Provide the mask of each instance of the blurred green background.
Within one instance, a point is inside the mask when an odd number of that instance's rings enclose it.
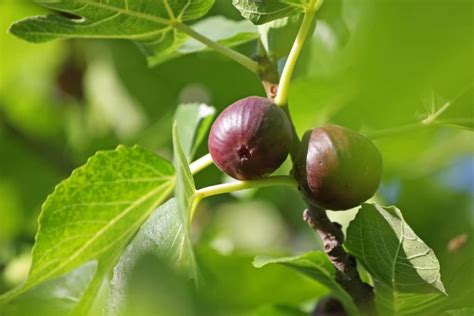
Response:
[[[435,252],[440,260],[442,277],[449,293],[461,293],[472,286],[474,278],[474,135],[474,100],[473,1],[327,0],[317,24],[317,29],[303,52],[290,93],[290,108],[299,134],[312,127],[328,123],[340,124],[373,136],[384,157],[385,169],[383,183],[375,199],[382,204],[398,206],[413,229]],[[19,19],[48,12],[26,0],[0,0],[0,293],[10,289],[25,278],[41,205],[54,186],[96,151],[115,148],[117,144],[139,144],[167,158],[171,158],[171,126],[176,105],[188,102],[202,102],[215,106],[219,111],[237,99],[251,95],[265,95],[258,79],[241,66],[215,53],[209,52],[181,57],[154,68],[148,68],[144,57],[134,44],[126,41],[77,40],[57,41],[39,45],[24,42],[7,33],[8,25]],[[300,218],[304,207],[297,193],[280,188],[268,188],[237,195],[220,196],[205,201],[199,208],[193,236],[197,245],[225,256],[230,254],[297,253],[319,247],[318,240]],[[195,177],[198,188],[220,182],[224,177],[213,167]],[[210,13],[237,20],[241,17],[229,1],[218,1]],[[451,105],[437,119],[433,126],[396,130],[402,126],[418,123],[447,103]],[[330,214],[347,225],[354,213]],[[255,53],[255,42],[238,48],[249,56]],[[206,154],[206,143],[197,154]],[[287,163],[280,172],[285,173],[290,170]],[[464,306],[473,302],[465,298]],[[257,299],[257,293],[247,299]]]

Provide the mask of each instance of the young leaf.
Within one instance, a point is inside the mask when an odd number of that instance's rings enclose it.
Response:
[[[192,212],[195,190],[196,192],[193,176],[191,173],[188,162],[182,147],[178,132],[177,122],[173,126],[173,137],[174,159],[174,163],[176,171],[176,180],[175,195],[177,202],[178,213],[181,217],[180,219],[183,224],[182,228],[184,232],[184,236],[181,248],[185,251],[190,254],[193,270],[197,270],[190,235],[190,221]]]
[[[117,247],[121,247],[147,218],[150,214],[168,195],[172,190],[175,182],[173,166],[167,161],[139,147],[129,148],[120,145],[116,150],[99,152],[84,165],[73,172],[70,178],[59,184],[44,204],[39,220],[39,228],[32,254],[33,258],[29,276],[22,288],[0,298],[0,304],[5,300],[10,300],[13,296],[25,291],[44,281],[57,277],[93,259],[97,259]]]
[[[348,293],[335,281],[336,270],[329,261],[324,253],[319,251],[312,251],[299,256],[282,258],[257,257],[254,262],[254,267],[262,267],[269,264],[275,264],[275,263],[283,265],[295,270],[311,278],[324,285],[331,290],[334,296],[339,299],[351,315],[357,315],[358,313],[357,309]]]
[[[302,11],[302,5],[300,0],[284,0],[266,1],[244,0],[233,0],[233,4],[240,12],[243,17],[258,25],[266,23],[274,20],[283,18],[297,13]]]
[[[175,118],[179,130],[180,140],[183,150],[188,162],[192,159],[198,147],[203,140],[211,124],[215,114],[215,108],[212,107],[205,104],[182,104],[176,109]]]
[[[212,40],[228,47],[233,47],[238,46],[258,38],[258,34],[255,26],[248,21],[236,21],[230,20],[222,16],[213,16],[192,25],[194,30]],[[200,42],[192,38],[189,38],[171,52],[156,53],[148,58],[149,63],[154,66],[180,56],[209,50],[207,46]]]
[[[374,204],[364,204],[347,230],[347,238],[345,245],[351,253],[355,256],[371,275],[374,279],[377,305],[381,314],[386,315],[396,315],[420,312],[435,306],[444,298],[445,290],[440,275],[440,268],[438,260],[433,252],[413,231],[404,220],[400,210],[394,207],[384,207]]]
[[[160,54],[169,54],[175,51],[186,39],[186,35],[176,29],[176,25],[182,22],[193,20],[201,17],[207,13],[214,3],[214,0],[178,0],[174,1],[166,0],[115,0],[111,1],[97,0],[37,0],[35,2],[45,7],[77,16],[77,18],[68,18],[57,15],[31,17],[13,24],[10,29],[11,33],[30,42],[43,42],[55,39],[83,38],[128,39],[138,42],[149,55]]]

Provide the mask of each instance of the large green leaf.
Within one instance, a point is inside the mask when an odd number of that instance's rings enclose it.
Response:
[[[322,284],[332,291],[333,295],[338,298],[352,315],[358,315],[357,309],[348,293],[335,281],[336,270],[329,261],[324,253],[319,251],[312,251],[314,252],[309,252],[302,255],[293,257],[277,258],[257,257],[254,262],[254,266],[258,267],[262,267],[269,264],[275,264],[275,263],[283,265],[293,269],[313,279]]]
[[[374,204],[364,204],[351,224],[348,229],[345,245],[373,277],[375,285],[377,307],[382,315],[401,315],[425,311],[435,307],[443,300],[445,292],[444,286],[441,280],[439,262],[432,250],[417,236],[404,220],[400,210],[394,207],[384,207]]]
[[[158,208],[142,227],[134,239],[128,246],[114,270],[114,275],[111,283],[107,309],[112,314],[117,314],[123,309],[129,295],[127,291],[129,275],[135,268],[141,257],[150,253],[154,254],[166,261],[173,267],[182,271],[197,281],[197,268],[190,235],[190,210],[192,203],[192,198],[195,191],[194,181],[178,135],[178,128],[175,123],[173,127],[174,162],[176,169],[176,186],[175,190],[176,198],[171,199],[165,204]]]
[[[175,182],[173,166],[167,161],[139,147],[129,148],[120,145],[116,150],[99,152],[83,166],[73,172],[70,178],[59,184],[44,204],[39,220],[39,228],[32,254],[32,265],[28,279],[22,288],[0,298],[0,303],[42,282],[59,276],[91,260],[96,259],[123,245],[147,218],[150,214],[171,193]]]
[[[297,13],[302,11],[302,5],[307,2],[304,0],[282,0],[266,1],[244,0],[233,0],[233,5],[239,10],[243,17],[250,20],[257,25],[266,23],[274,20],[283,18]]]
[[[175,51],[184,41],[186,36],[175,28],[177,23],[197,19],[206,14],[213,4],[214,0],[103,0],[36,0],[38,4],[51,9],[72,14],[79,18],[68,18],[57,15],[31,17],[11,25],[10,31],[17,36],[32,42],[43,42],[55,39],[81,38],[130,39],[139,43],[149,55],[167,54]]]

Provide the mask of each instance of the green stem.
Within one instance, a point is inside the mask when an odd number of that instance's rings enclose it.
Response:
[[[194,197],[193,205],[192,209],[195,209],[198,203],[203,199],[207,197],[248,189],[254,188],[258,188],[272,186],[288,186],[297,187],[298,185],[294,178],[290,176],[274,176],[255,180],[242,181],[238,181],[230,183],[226,183],[207,187],[196,191]]]
[[[197,32],[193,29],[185,24],[177,21],[171,25],[178,30],[186,34],[202,43],[220,53],[239,63],[254,73],[258,73],[259,69],[258,63],[254,61],[248,57],[230,48],[220,44],[201,34]]]
[[[212,164],[213,162],[212,158],[210,154],[207,154],[202,157],[196,160],[190,164],[190,170],[193,175],[197,173],[198,173]]]
[[[289,88],[292,75],[296,65],[298,59],[305,42],[307,36],[310,31],[313,19],[317,10],[322,3],[322,0],[311,0],[309,4],[306,8],[305,14],[302,23],[287,60],[279,83],[278,91],[277,95],[275,99],[275,104],[283,107],[286,106],[288,99]]]

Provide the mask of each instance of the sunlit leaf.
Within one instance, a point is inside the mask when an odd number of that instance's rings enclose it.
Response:
[[[239,10],[243,17],[250,20],[255,24],[263,24],[274,20],[279,19],[301,12],[302,8],[302,1],[298,0],[284,0],[266,1],[244,0],[233,0],[233,5]]]
[[[436,307],[444,298],[445,289],[441,279],[439,262],[432,250],[417,236],[404,220],[399,209],[392,207],[384,207],[373,204],[364,204],[349,227],[345,244],[349,251],[355,256],[374,279],[377,305],[380,313],[384,315],[401,315],[418,312],[423,312]]]
[[[117,247],[121,247],[136,231],[152,212],[168,195],[172,191],[174,184],[174,168],[169,162],[139,147],[129,148],[120,145],[117,150],[99,152],[84,165],[73,172],[70,178],[59,184],[44,204],[39,220],[39,228],[32,254],[32,265],[28,279],[22,288],[11,293],[18,294],[42,282],[59,276],[90,260],[97,259]],[[7,294],[0,299],[10,299],[12,294]]]
[[[130,294],[127,290],[130,275],[135,269],[141,257],[147,254],[153,254],[165,261],[171,266],[184,273],[193,279],[197,279],[197,269],[189,233],[189,203],[194,190],[194,184],[181,143],[186,143],[187,154],[191,155],[193,146],[195,147],[199,142],[195,135],[206,132],[209,126],[209,122],[214,112],[213,108],[206,105],[189,104],[179,106],[175,115],[177,122],[174,128],[173,137],[175,148],[175,164],[178,171],[176,181],[177,196],[181,199],[181,203],[174,197],[158,208],[157,208],[142,226],[130,244],[126,248],[114,270],[112,280],[109,287],[109,294],[106,306],[107,312],[112,315],[116,315],[123,310]],[[178,138],[178,130],[185,136]]]
[[[206,14],[213,4],[214,0],[193,0],[189,1],[183,0],[175,1],[163,0],[159,1],[123,0],[106,1],[102,0],[64,0],[60,1],[38,0],[37,3],[45,7],[74,15],[78,18],[68,18],[58,15],[31,17],[11,25],[10,31],[17,36],[32,42],[43,42],[55,39],[83,38],[129,39],[138,42],[149,55],[171,53],[184,42],[186,35],[176,30],[174,21],[182,22],[196,19]]]

